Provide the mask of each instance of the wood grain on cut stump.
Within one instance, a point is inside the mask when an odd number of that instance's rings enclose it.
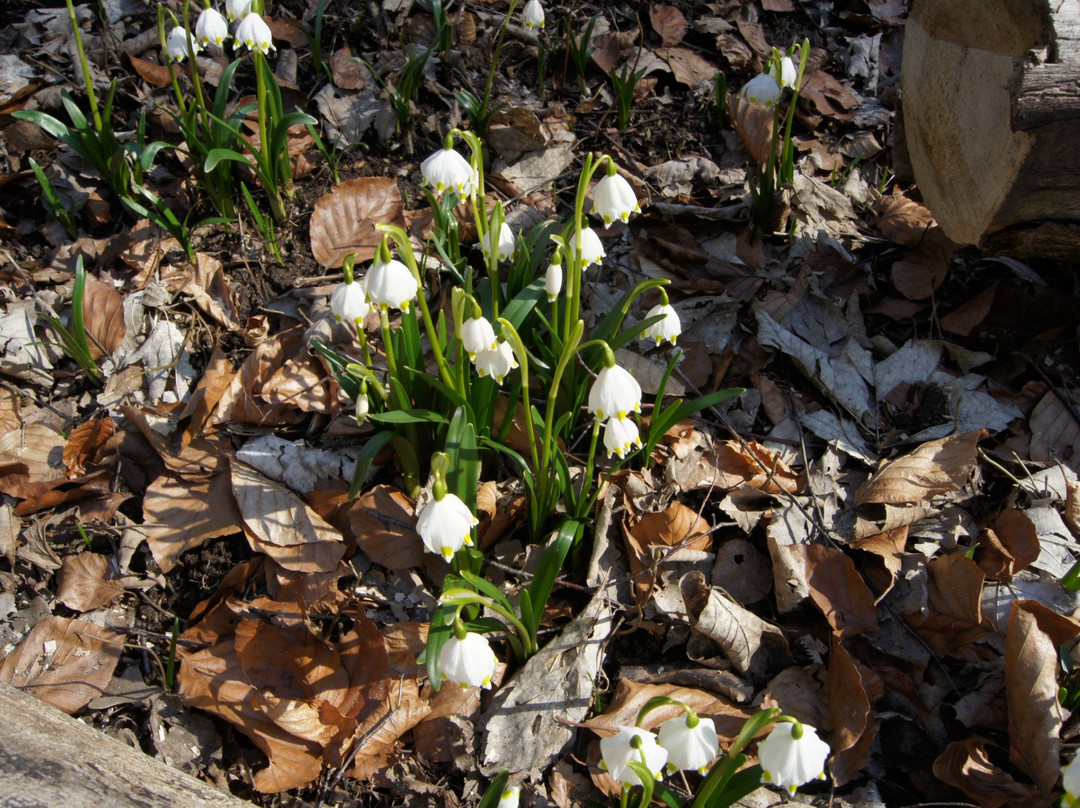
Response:
[[[1049,244],[1054,252],[1061,247],[1061,226],[1080,233],[1080,136],[1080,1],[1040,0],[915,0],[906,29],[902,72],[904,125],[911,162],[921,193],[947,236],[958,243],[979,244],[1009,228],[1054,223],[1057,228]],[[1030,236],[1021,242],[1037,253],[1040,249]]]
[[[0,796],[0,804],[6,808],[226,808],[250,808],[251,804],[223,793],[212,786],[108,737],[29,695],[6,684],[0,683]]]

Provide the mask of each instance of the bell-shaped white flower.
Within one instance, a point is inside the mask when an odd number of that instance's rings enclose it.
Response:
[[[657,744],[656,737],[652,733],[637,727],[620,727],[614,736],[602,738],[600,742],[601,756],[601,767],[606,769],[613,778],[626,786],[641,785],[641,780],[628,764],[631,761],[644,764],[656,779],[660,779],[668,756],[667,750]]]
[[[252,8],[252,0],[226,0],[226,16],[230,22],[243,19],[246,15],[250,13]]]
[[[543,29],[545,25],[545,13],[540,0],[528,0],[523,9],[522,14],[522,19],[524,26],[527,30],[539,29]]]
[[[224,41],[230,38],[228,24],[224,16],[213,8],[204,8],[200,13],[195,26],[195,36],[203,48],[213,44],[219,47],[223,45]]]
[[[502,793],[496,808],[518,808],[520,800],[521,785],[509,785]]]
[[[462,546],[472,546],[470,531],[479,522],[466,505],[458,496],[446,492],[441,500],[432,498],[420,510],[417,517],[416,529],[428,551],[441,554],[448,562]]]
[[[653,339],[657,345],[666,340],[675,346],[677,338],[681,333],[681,324],[678,314],[670,304],[658,304],[650,309],[646,315],[646,319],[659,315],[665,315],[663,319],[647,327],[642,334],[642,339]]]
[[[1072,808],[1080,802],[1080,754],[1077,754],[1072,760],[1063,770],[1062,775],[1065,795],[1061,804],[1067,808]]]
[[[640,206],[631,186],[627,180],[618,174],[604,176],[595,186],[593,209],[604,221],[605,226],[609,226],[615,219],[627,222],[631,213],[640,212]]]
[[[550,263],[546,271],[545,280],[545,289],[549,303],[554,301],[561,291],[563,282],[563,269],[561,263]]]
[[[492,376],[500,385],[511,369],[519,367],[510,344],[504,341],[498,341],[494,349],[483,350],[477,353],[473,361],[477,371],[481,377]]]
[[[440,667],[443,679],[459,684],[463,690],[473,686],[480,686],[486,689],[490,689],[497,661],[496,657],[487,640],[481,635],[469,632],[462,640],[453,635],[443,646],[440,653]]]
[[[460,196],[471,196],[478,188],[479,182],[478,173],[467,160],[452,148],[441,148],[424,160],[421,164],[421,171],[424,182],[435,190],[436,194],[440,195],[447,190],[455,192]]]
[[[198,42],[192,37],[187,36],[182,25],[172,28],[166,39],[165,52],[169,61],[182,62],[189,54],[196,55],[200,49]]]
[[[760,764],[763,771],[762,782],[786,788],[792,793],[800,786],[814,779],[825,779],[824,766],[830,751],[829,746],[817,736],[815,729],[810,725],[802,724],[802,737],[794,738],[794,724],[787,722],[777,723],[767,738],[759,744],[758,753]]]
[[[634,446],[641,447],[642,443],[637,425],[631,418],[609,418],[606,424],[603,438],[608,458],[614,453],[621,459],[633,450]]]
[[[476,355],[482,351],[497,349],[497,339],[492,325],[485,317],[472,317],[465,320],[461,328],[460,336],[463,347],[471,359],[475,359]]]
[[[740,96],[753,103],[759,103],[770,108],[776,103],[780,96],[781,88],[777,80],[767,73],[760,73],[746,84],[740,92]]]
[[[363,284],[354,280],[353,282],[340,284],[331,295],[329,303],[331,311],[338,321],[344,320],[357,323],[361,322],[367,315],[370,310]]]
[[[790,56],[783,56],[780,60],[779,71],[774,64],[770,63],[769,70],[769,74],[773,79],[782,88],[794,87],[795,82],[797,78],[797,70],[793,60]]]
[[[366,419],[370,409],[370,404],[368,396],[365,392],[360,392],[357,397],[355,405],[355,418],[358,424],[362,425]]]
[[[582,269],[586,269],[593,264],[599,265],[606,254],[601,241],[599,237],[591,227],[586,227],[581,230],[580,236],[581,240],[581,254],[584,264]]]
[[[416,298],[419,288],[417,280],[403,263],[394,259],[384,262],[376,259],[367,272],[363,281],[368,301],[382,309],[395,308],[408,312],[411,299]]]
[[[630,412],[639,412],[642,395],[641,387],[629,372],[615,364],[615,366],[601,368],[589,392],[588,401],[588,409],[602,422],[610,418],[625,419]]]
[[[718,754],[719,745],[714,723],[712,719],[704,719],[688,714],[669,719],[660,726],[658,733],[658,742],[668,753],[668,771],[685,770],[695,770],[704,774],[709,764]]]
[[[235,40],[237,46],[245,46],[252,52],[256,51],[265,55],[274,47],[270,28],[260,15],[255,13],[249,13],[241,19],[236,29]]]
[[[500,227],[497,244],[497,260],[501,262],[507,260],[513,255],[515,248],[515,241],[513,233],[508,224],[504,220]],[[491,230],[489,229],[483,236],[481,240],[481,246],[483,253],[486,258],[490,258],[491,248]]]

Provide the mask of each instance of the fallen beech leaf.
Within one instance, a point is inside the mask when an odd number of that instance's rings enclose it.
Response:
[[[7,655],[0,667],[0,681],[26,690],[33,695],[67,713],[74,714],[103,693],[111,678],[123,648],[123,636],[103,627],[80,620],[51,616],[39,622],[11,653]]]
[[[822,544],[796,544],[791,546],[792,552],[801,552],[806,566],[810,597],[832,627],[834,632],[842,639],[877,630],[878,626],[874,596],[857,570],[852,560],[842,550]]]
[[[235,460],[230,463],[233,492],[252,550],[266,554],[288,571],[300,573],[314,573],[333,572],[344,553],[344,545],[341,534],[304,504],[294,492]]]
[[[122,51],[122,57],[127,60],[136,73],[146,82],[157,87],[165,87],[171,85],[173,65],[164,66],[138,57],[126,51]]]
[[[985,430],[975,430],[923,443],[912,452],[888,462],[881,468],[855,493],[855,505],[878,503],[901,505],[925,503],[935,497],[953,494],[967,484],[974,471],[978,441],[986,435]]]
[[[951,654],[964,645],[985,637],[990,631],[984,624],[980,600],[985,577],[974,561],[958,552],[932,559],[927,565],[927,584],[928,600],[926,609],[920,614],[906,615],[906,620],[938,655]]]
[[[874,206],[878,216],[876,224],[884,236],[897,244],[910,247],[916,247],[925,236],[928,229],[935,224],[932,214],[925,206],[908,198],[899,191],[894,192],[881,198]]]
[[[690,49],[678,47],[664,47],[656,50],[656,55],[668,64],[676,81],[689,87],[693,87],[703,81],[712,81],[719,69]]]
[[[358,262],[372,259],[384,234],[375,229],[377,224],[384,223],[404,226],[402,215],[404,205],[395,179],[369,177],[350,180],[335,186],[316,202],[311,218],[309,231],[312,253],[318,262],[328,268],[340,267],[346,255],[356,252]]]
[[[416,519],[411,500],[401,490],[385,485],[379,485],[362,494],[346,510],[349,525],[360,549],[374,562],[388,569],[399,570],[423,566],[423,543],[414,528]]]
[[[1049,464],[1056,464],[1064,459],[1067,465],[1076,470],[1080,465],[1080,427],[1072,413],[1072,408],[1065,403],[1055,391],[1048,391],[1035,406],[1029,418],[1028,427],[1031,432],[1029,455],[1032,460]]]
[[[218,474],[207,477],[189,477],[177,478],[167,474],[159,477],[148,486],[144,496],[143,509],[148,545],[159,567],[165,572],[172,570],[182,553],[200,546],[210,539],[239,532],[243,529],[240,515],[233,498],[230,477],[224,474]]]
[[[940,321],[942,329],[951,333],[967,336],[979,325],[985,320],[991,309],[996,296],[999,284],[994,282],[975,297],[966,301],[956,309],[943,316]]]
[[[1060,773],[1060,748],[1059,735],[1065,712],[1059,701],[1057,675],[1059,665],[1058,648],[1067,643],[1074,643],[1080,631],[1080,622],[1057,613],[1035,601],[1016,601],[1011,609],[1005,644],[1005,672],[1009,722],[1009,748],[1011,760],[1035,781],[1044,800],[1050,801]]]
[[[867,581],[877,591],[878,599],[882,597],[892,588],[903,566],[902,557],[905,549],[908,533],[908,525],[903,525],[886,531],[851,541],[847,546],[870,554],[880,560],[881,567],[866,565],[864,571]]]
[[[800,93],[800,101],[804,100],[816,108],[817,114],[842,120],[849,120],[854,117],[853,110],[860,106],[861,99],[824,70],[818,70],[804,80]]]
[[[844,785],[865,768],[870,759],[871,745],[879,732],[880,720],[872,706],[884,693],[883,683],[873,670],[857,662],[842,645],[838,636],[834,634],[829,665],[829,700],[834,734],[832,754],[829,759],[829,770],[836,785]]]
[[[944,234],[939,227],[935,226],[930,228],[917,246],[906,251],[902,259],[894,263],[891,269],[891,279],[896,290],[909,300],[927,300],[938,289],[948,275],[949,263],[957,248]]]
[[[728,440],[717,444],[712,460],[716,467],[718,474],[713,484],[719,489],[730,490],[747,486],[768,494],[795,493],[802,487],[802,479],[770,450],[753,440],[743,442]]]
[[[986,744],[975,737],[951,742],[933,763],[933,774],[942,781],[962,791],[970,798],[984,808],[998,808],[1006,804],[1030,804],[1038,797],[1034,786],[1017,782],[1012,776],[992,762],[986,750]]]
[[[107,416],[103,418],[89,420],[72,430],[64,447],[63,458],[71,476],[81,476],[86,472],[85,465],[96,460],[104,447],[115,431],[115,425],[111,418]]]
[[[86,612],[108,605],[123,593],[123,586],[117,582],[118,571],[114,563],[108,558],[102,555],[90,552],[83,552],[77,555],[66,557],[58,574],[58,583],[57,600],[75,611]]]
[[[821,663],[808,667],[792,666],[782,671],[770,680],[762,692],[762,700],[760,708],[779,707],[785,713],[826,732],[831,730],[832,724],[827,688],[827,677]]]
[[[629,507],[623,525],[623,532],[627,556],[634,583],[635,596],[642,605],[647,601],[654,582],[658,557],[654,548],[674,548],[703,551],[712,547],[708,524],[692,509],[678,502],[672,502],[663,512],[646,514],[631,526]]]
[[[4,502],[0,507],[0,558],[7,560],[10,567],[14,565],[20,530],[21,520],[15,515],[11,506]]]
[[[681,42],[688,28],[688,22],[680,10],[674,6],[650,4],[649,11],[650,22],[655,32],[661,37],[663,46],[668,47],[674,46]]]
[[[772,146],[773,111],[762,104],[750,102],[738,95],[730,95],[728,104],[729,114],[733,126],[754,161],[763,166],[768,160],[769,151]]]
[[[26,482],[33,483],[60,479],[66,476],[63,461],[63,448],[67,440],[60,432],[40,422],[34,422],[0,437],[0,463],[9,462],[18,462],[26,465]]]
[[[126,333],[123,308],[123,298],[111,284],[103,282],[91,274],[87,274],[83,300],[83,313],[88,345],[91,356],[96,359],[111,355],[120,345]]]
[[[0,389],[0,437],[4,436],[20,427],[22,423],[20,412],[21,406],[19,396],[12,390]]]
[[[1008,581],[1039,558],[1040,546],[1036,526],[1024,511],[1010,507],[997,516],[992,526],[983,531],[979,538],[975,559],[988,578],[995,580]]]

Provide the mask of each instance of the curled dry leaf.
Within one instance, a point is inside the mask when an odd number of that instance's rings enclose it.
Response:
[[[772,145],[773,112],[762,104],[750,102],[738,95],[729,96],[728,108],[733,127],[755,162],[762,165],[767,162],[770,149]]]
[[[359,261],[368,261],[374,256],[383,234],[375,229],[379,223],[395,224],[403,227],[403,201],[395,179],[370,177],[355,179],[339,184],[316,202],[310,221],[310,235],[312,254],[321,265],[331,268],[340,267],[347,254],[356,252]]]
[[[899,191],[894,192],[881,198],[874,206],[878,216],[876,223],[883,235],[895,243],[910,247],[916,246],[921,242],[929,228],[935,224],[932,214],[925,206],[908,198]]]
[[[0,681],[26,690],[38,698],[69,714],[74,714],[103,693],[111,678],[123,648],[123,637],[116,632],[84,621],[53,616],[40,621],[5,659],[0,667]]]
[[[975,430],[923,443],[912,452],[888,462],[880,469],[860,488],[855,497],[855,505],[874,503],[898,505],[912,505],[926,502],[934,498],[955,493],[968,484],[975,468],[978,441],[986,435],[985,430]]]
[[[241,519],[232,494],[232,485],[228,475],[177,477],[166,474],[155,479],[146,490],[143,503],[144,519],[148,545],[159,567],[166,573],[172,570],[182,553],[200,546],[210,539],[242,531]]]
[[[975,559],[989,579],[1002,581],[1009,581],[1020,571],[1036,561],[1041,553],[1037,528],[1024,511],[1012,507],[999,514],[992,525],[983,531],[979,538]]]
[[[865,768],[870,758],[872,744],[878,733],[880,719],[872,706],[884,693],[883,683],[874,671],[856,661],[841,644],[839,637],[834,635],[830,657],[828,692],[834,735],[833,752],[829,760],[829,770],[837,786],[844,785]]]
[[[821,544],[793,544],[790,550],[802,554],[806,565],[806,579],[809,586],[811,599],[823,614],[835,633],[842,639],[877,630],[878,626],[874,596],[852,561],[842,550]]]
[[[72,430],[64,447],[63,458],[71,476],[78,476],[84,474],[86,464],[95,462],[114,433],[115,425],[111,418],[107,416],[103,418],[89,420]]]
[[[1007,804],[1031,804],[1038,795],[1032,785],[1019,783],[1007,772],[992,762],[984,742],[975,737],[951,742],[933,763],[933,774],[942,781],[960,790],[979,805],[985,808],[998,808]]]
[[[110,355],[120,346],[126,332],[123,307],[123,298],[111,284],[104,282],[87,273],[83,301],[83,313],[88,345],[92,357],[97,360]]]
[[[75,611],[86,612],[108,605],[123,593],[123,585],[117,581],[118,571],[114,563],[105,556],[90,552],[83,552],[77,555],[65,557],[58,575],[57,600]]]
[[[360,495],[348,508],[346,512],[350,529],[360,549],[374,562],[390,570],[400,570],[419,567],[423,564],[423,543],[414,529],[416,518],[411,500],[403,491],[386,485],[379,485]]]
[[[906,251],[903,258],[893,264],[891,271],[891,279],[896,290],[909,300],[925,300],[931,297],[947,277],[950,260],[958,247],[944,235],[939,226],[934,226],[927,231],[925,236],[917,246]]]
[[[906,615],[906,620],[938,655],[952,654],[965,644],[984,638],[990,631],[984,623],[980,600],[985,577],[974,561],[958,552],[932,559],[927,565],[927,605],[920,613]]]
[[[631,507],[627,509],[627,519],[623,525],[626,553],[634,580],[634,590],[639,603],[647,602],[655,578],[657,561],[665,555],[657,555],[664,548],[677,548],[671,555],[682,549],[706,551],[712,546],[708,523],[698,516],[697,512],[678,502],[672,502],[664,511],[644,515],[635,524],[629,525]]]
[[[880,561],[880,566],[874,563],[862,565],[868,582],[877,593],[879,600],[891,589],[901,571],[903,564],[902,557],[905,549],[908,533],[908,525],[903,525],[849,542],[848,547],[871,554]]]

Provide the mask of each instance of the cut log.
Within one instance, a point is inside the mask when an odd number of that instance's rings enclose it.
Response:
[[[1080,234],[1080,1],[1066,0],[915,0],[906,26],[902,73],[904,131],[913,171],[924,198],[946,235],[955,242],[984,246],[997,238],[1033,253],[1063,253],[1074,260]],[[1053,223],[1052,234],[1043,245],[1037,234],[1044,223]],[[1027,230],[1023,238],[1004,232],[1010,229]]]
[[[251,808],[251,803],[240,800],[113,739],[29,695],[0,682],[0,720],[4,724],[0,736],[0,805],[22,808],[158,808]]]

